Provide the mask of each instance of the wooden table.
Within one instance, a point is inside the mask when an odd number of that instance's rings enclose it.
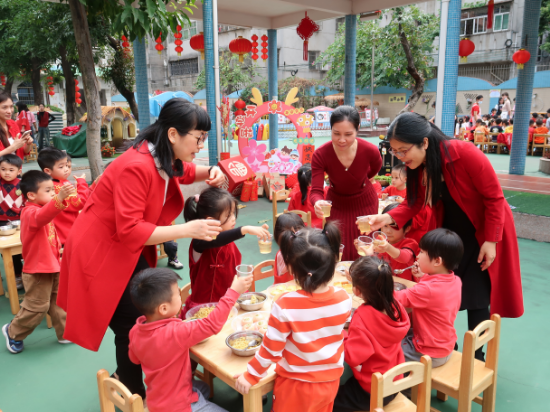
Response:
[[[20,230],[9,236],[0,237],[0,248],[3,260],[7,285],[11,310],[14,315],[18,313],[20,308],[19,302],[18,291],[16,286],[15,275],[12,257],[14,255],[22,254],[22,246],[20,238]],[[0,295],[4,295],[4,291],[1,280],[0,283]]]
[[[212,380],[216,376],[235,390],[235,384],[234,375],[242,373],[246,371],[248,363],[253,357],[240,357],[232,354],[232,352],[227,346],[225,342],[227,336],[234,332],[231,326],[231,322],[229,320],[223,328],[220,333],[209,338],[206,342],[198,344],[190,348],[190,354],[192,359],[204,367],[204,378],[210,385],[213,392]],[[243,395],[244,412],[262,412],[262,396],[273,390],[276,375],[275,370],[275,363],[268,370],[267,375],[257,384],[252,387],[247,395]],[[332,281],[346,281],[344,275],[337,271]],[[395,277],[395,280],[406,285],[408,288],[416,283]],[[260,311],[270,311],[272,302],[269,298]],[[358,307],[363,301],[355,296],[353,299],[353,307]],[[246,313],[245,311],[239,309],[239,314]]]

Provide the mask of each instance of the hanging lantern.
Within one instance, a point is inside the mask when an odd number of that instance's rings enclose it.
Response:
[[[234,114],[236,115],[234,116],[245,115],[245,111],[242,109],[245,109],[247,103],[240,99],[238,99],[234,104],[237,109]]]
[[[488,5],[488,10],[487,25],[487,29],[491,29],[493,28],[494,12],[494,0],[489,0]]]
[[[304,61],[308,61],[308,42],[310,37],[321,28],[311,19],[307,15],[307,10],[305,16],[301,21],[296,30],[299,36],[304,40],[303,49],[303,53],[304,53],[303,57]]]
[[[467,61],[467,56],[471,55],[475,50],[475,46],[474,42],[473,42],[467,38],[464,38],[460,40],[459,45],[459,50],[460,62],[462,63],[466,63]]]
[[[77,79],[74,79],[75,87],[75,102],[77,103],[77,107],[80,107],[80,105],[82,101],[80,98],[81,94],[80,96],[79,90],[80,90],[78,86],[79,83]]]
[[[183,49],[181,46],[183,43],[182,39],[181,41],[182,36],[181,29],[182,31],[182,27],[179,25],[177,25],[176,29],[176,33],[174,34],[176,47],[175,46],[175,50],[178,54],[178,56],[181,56],[181,51],[182,53]]]
[[[51,96],[54,96],[55,94],[55,92],[51,91],[50,91],[47,93]]]
[[[162,37],[162,32],[160,32],[160,34],[158,38],[154,41],[157,43],[155,47],[155,48],[158,52],[159,55],[161,55],[164,48],[164,47],[162,44],[162,40],[161,35]]]
[[[513,54],[513,61],[518,64],[518,69],[522,69],[524,68],[524,64],[528,62],[530,59],[530,54],[526,49],[522,48],[521,48]]]
[[[251,57],[255,62],[258,58],[258,44],[257,39],[258,41],[258,36],[255,34],[251,36],[252,42],[252,46],[251,53],[252,53]]]
[[[0,81],[2,86],[5,86],[6,84],[6,78],[4,73],[0,73]]]
[[[252,44],[249,40],[242,37],[243,36],[239,36],[235,39],[229,43],[229,48],[232,53],[239,55],[239,63],[243,63],[244,59],[244,55],[249,54],[252,48]]]
[[[268,59],[268,36],[264,34],[261,38],[262,42],[261,44],[262,48],[261,52],[262,54],[261,58],[265,61]]]
[[[129,44],[128,40],[124,34],[121,38],[122,40],[122,46],[125,50],[126,52],[129,48],[130,46],[130,42]]]
[[[201,58],[204,59],[204,36],[203,32],[200,32],[200,33],[191,37],[190,42],[190,46],[193,50],[198,51],[201,53]]]

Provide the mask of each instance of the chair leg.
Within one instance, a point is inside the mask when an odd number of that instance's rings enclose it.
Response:
[[[496,396],[496,387],[494,382],[491,386],[486,389],[483,393],[482,408],[482,412],[494,412],[495,410]]]
[[[440,401],[446,402],[448,399],[448,395],[445,394],[445,393],[438,391],[437,392],[437,399],[442,400]]]
[[[205,369],[204,370],[204,375],[203,373],[205,383],[207,383],[210,389],[210,398],[213,398],[214,396],[214,379],[215,375],[214,375],[209,371]]]

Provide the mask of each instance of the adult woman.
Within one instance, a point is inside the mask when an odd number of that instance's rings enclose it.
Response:
[[[509,98],[509,94],[505,91],[502,95],[503,101],[501,117],[504,121],[510,119],[511,111],[511,103]]]
[[[389,224],[403,225],[416,214],[425,203],[433,205],[437,222],[432,222],[431,230],[437,225],[455,231],[461,238],[464,244],[464,253],[460,266],[455,272],[463,281],[461,310],[468,310],[468,326],[471,331],[481,322],[489,318],[489,303],[492,312],[505,317],[520,317],[524,312],[518,247],[512,213],[503,195],[497,176],[487,157],[472,144],[445,136],[437,126],[432,125],[420,115],[412,113],[403,113],[394,120],[388,130],[392,153],[407,165],[407,201],[389,213],[372,217],[370,223],[374,230]],[[483,356],[481,350],[475,353],[479,359]]]
[[[325,199],[332,202],[331,215],[327,220],[339,221],[342,234],[342,242],[345,246],[342,260],[354,260],[359,258],[353,242],[360,234],[355,224],[356,218],[364,214],[374,214],[378,209],[378,200],[376,192],[369,180],[379,172],[382,164],[381,156],[376,146],[357,137],[360,121],[359,114],[356,109],[349,106],[340,106],[332,114],[330,121],[332,133],[332,139],[318,148],[314,153],[312,161],[312,187],[310,197],[311,202],[315,207],[315,212],[318,217],[324,217],[320,206],[325,203],[324,196],[324,173],[329,174],[330,186]]]
[[[29,132],[21,137],[20,129],[16,122],[12,120],[13,110],[13,102],[9,94],[0,91],[0,156],[13,153],[23,159],[26,154],[29,153],[32,147],[32,139]]]
[[[502,97],[500,97],[498,102],[495,106],[494,108],[497,109],[496,116],[500,116],[502,112],[502,108],[504,104],[504,98]]]
[[[36,120],[34,114],[30,112],[27,105],[20,101],[15,104],[19,112],[18,116],[18,120],[22,119],[21,120],[29,126],[23,131],[31,130],[31,136],[34,142],[34,133],[37,128],[36,124]]]
[[[115,337],[118,376],[131,392],[145,396],[141,368],[128,359],[128,334],[140,314],[130,300],[128,285],[132,276],[145,268],[156,265],[156,245],[170,240],[187,237],[210,240],[222,230],[216,220],[199,220],[179,225],[169,225],[183,209],[184,203],[179,185],[205,180],[211,185],[219,185],[225,180],[220,170],[190,163],[203,145],[211,125],[210,119],[203,109],[183,99],[171,99],[161,110],[158,121],[141,132],[132,147],[112,163],[103,175],[73,227],[65,245],[61,271],[58,304],[67,311],[65,338],[88,349],[97,351],[108,325],[114,331]]]

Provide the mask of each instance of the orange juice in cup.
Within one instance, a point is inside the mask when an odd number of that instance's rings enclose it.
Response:
[[[374,246],[380,246],[386,243],[387,241],[387,235],[380,231],[377,231],[372,233],[372,237]]]
[[[358,226],[361,233],[370,233],[371,231],[370,223],[369,222],[370,216],[360,216],[362,217],[357,217]]]
[[[323,213],[323,217],[326,218],[330,217],[332,202],[330,201],[322,201],[324,202],[320,204],[321,209]]]
[[[360,256],[369,256],[373,254],[373,240],[371,237],[367,236],[361,236],[358,238],[357,251]]]
[[[262,254],[267,254],[271,253],[272,249],[272,243],[273,235],[270,234],[267,240],[262,240],[262,238],[258,236],[258,240],[260,252]]]

